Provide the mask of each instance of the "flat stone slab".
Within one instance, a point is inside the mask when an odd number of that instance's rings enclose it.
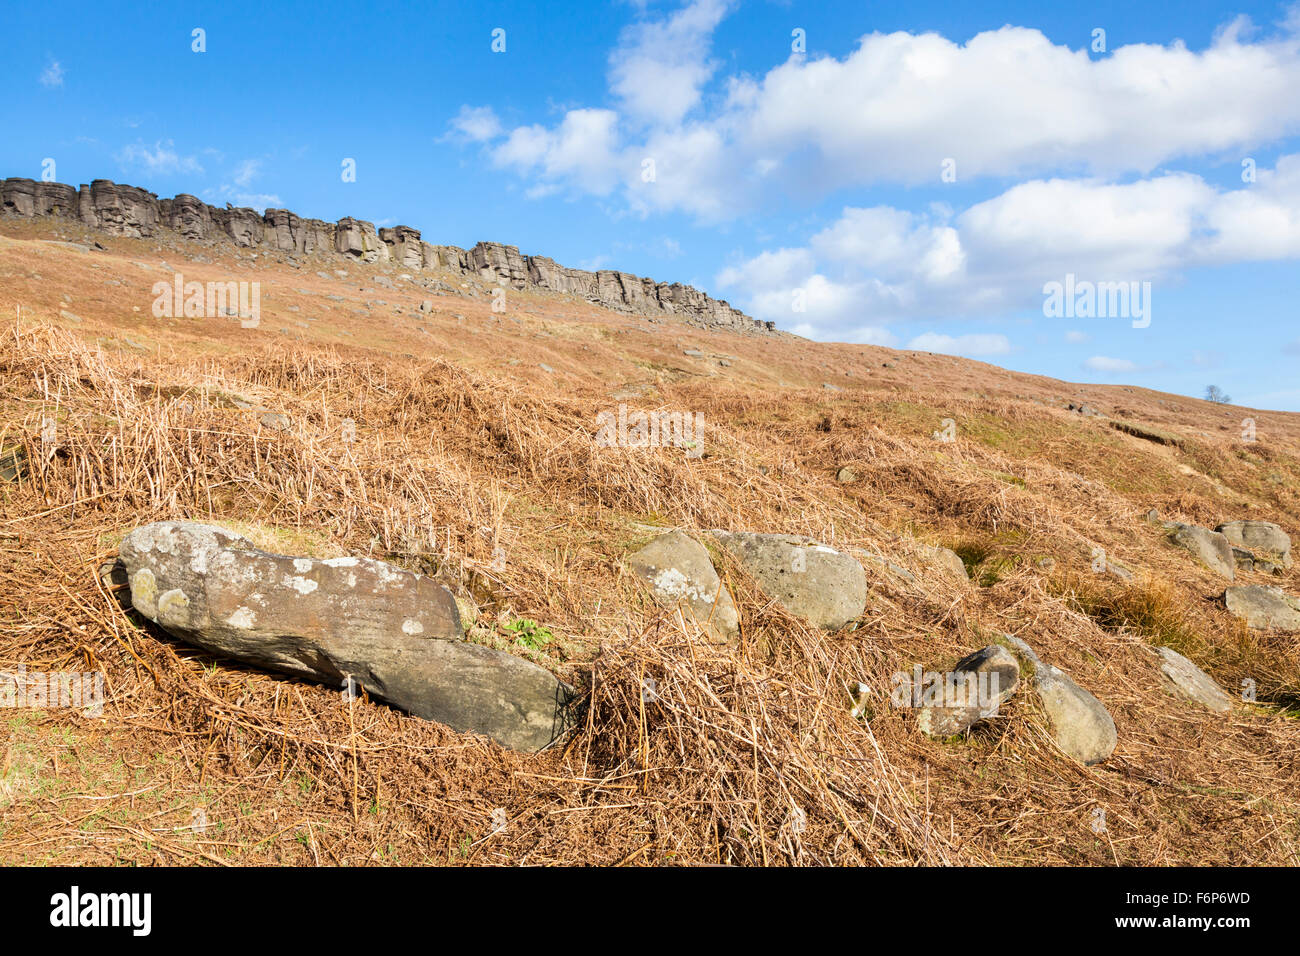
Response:
[[[1229,612],[1242,620],[1252,629],[1274,629],[1286,632],[1300,631],[1300,599],[1289,596],[1277,588],[1252,585],[1227,587],[1225,591],[1224,602]]]
[[[1231,709],[1232,700],[1214,681],[1190,660],[1168,647],[1153,647],[1152,651],[1157,657],[1166,688],[1176,696],[1202,705],[1216,712],[1225,712]]]
[[[954,675],[971,675],[978,700],[945,705],[923,707],[918,714],[918,729],[931,736],[941,738],[961,733],[983,720],[996,715],[1001,704],[1015,693],[1020,683],[1019,663],[1011,652],[1000,645],[989,645],[965,657],[954,666]],[[984,699],[986,689],[988,699]]]
[[[816,626],[828,629],[836,629],[861,616],[865,609],[867,589],[865,571],[856,559],[810,538],[793,535],[714,531],[714,536],[740,563],[766,593],[793,614]]]
[[[465,641],[456,602],[449,591],[431,579],[366,557],[319,559],[271,554],[218,527],[188,522],[161,522],[134,529],[122,542],[119,553],[130,587],[131,604],[139,613],[183,641],[218,654],[344,689],[349,678],[375,698],[423,718],[438,721],[458,731],[483,734],[512,749],[536,752],[564,731],[572,691],[548,671],[522,658]]]

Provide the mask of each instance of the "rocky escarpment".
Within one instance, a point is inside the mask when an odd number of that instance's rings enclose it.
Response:
[[[152,237],[168,230],[187,240],[199,242],[232,242],[239,247],[299,255],[330,253],[369,263],[387,262],[406,270],[444,270],[519,289],[539,289],[576,297],[613,310],[648,315],[675,315],[689,325],[747,333],[775,331],[775,324],[753,319],[739,310],[692,287],[609,270],[589,271],[565,267],[546,257],[523,255],[517,247],[482,241],[470,249],[426,243],[417,229],[405,225],[378,229],[371,222],[345,217],[336,223],[302,218],[284,209],[216,208],[187,193],[166,200],[140,188],[99,179],[78,189],[66,184],[11,178],[0,181],[0,214],[26,218],[51,216],[72,219],[110,234],[135,238]]]

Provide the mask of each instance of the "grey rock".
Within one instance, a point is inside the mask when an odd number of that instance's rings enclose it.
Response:
[[[1210,569],[1230,580],[1235,580],[1235,564],[1230,543],[1224,535],[1198,526],[1177,523],[1173,523],[1170,539],[1173,543],[1189,551]]]
[[[1229,612],[1242,620],[1252,629],[1274,629],[1286,632],[1300,632],[1300,600],[1286,594],[1277,588],[1252,585],[1228,587],[1225,591],[1224,602]]]
[[[1095,696],[1075,683],[1070,677],[1051,665],[1040,663],[1035,671],[1034,686],[1051,724],[1053,738],[1058,747],[1069,756],[1087,766],[1105,761],[1112,753],[1117,743],[1117,734],[1114,722],[1107,710]]]
[[[263,427],[278,431],[288,431],[291,427],[292,423],[290,417],[282,413],[268,412],[260,416],[259,421]]]
[[[660,605],[671,608],[679,607],[703,627],[714,643],[725,643],[739,634],[739,619],[733,598],[721,581],[704,546],[684,532],[676,530],[659,536],[629,558],[628,563],[636,575],[646,582],[654,598]]]
[[[947,548],[924,546],[921,551],[951,579],[964,584],[969,582],[969,576],[964,563],[959,555]]]
[[[837,482],[842,483],[851,483],[857,479],[857,473],[852,467],[846,466],[841,468],[837,471],[836,478]]]
[[[133,608],[179,639],[212,652],[343,689],[350,679],[372,696],[423,718],[438,721],[458,731],[483,734],[514,750],[537,751],[563,731],[572,692],[545,669],[516,656],[462,641],[463,630],[454,596],[431,579],[368,558],[348,557],[322,560],[277,555],[258,550],[245,539],[216,527],[188,522],[161,522],[134,529],[122,542],[119,553],[128,578]]]
[[[793,614],[816,626],[828,629],[836,629],[861,616],[866,604],[866,581],[864,569],[854,558],[809,538],[793,535],[714,531],[714,535],[723,547],[732,553],[768,596],[775,600]]]
[[[1291,552],[1291,540],[1285,531],[1276,523],[1252,520],[1238,520],[1218,525],[1216,531],[1224,535],[1231,545],[1254,552],[1264,552],[1278,556],[1285,567],[1290,567],[1292,563]]]
[[[953,670],[958,674],[977,675],[967,686],[977,692],[973,701],[968,690],[965,702],[944,706],[926,706],[918,714],[918,728],[928,735],[942,738],[963,732],[981,721],[996,714],[1000,705],[1017,691],[1020,681],[1020,670],[1018,662],[1012,653],[1000,645],[989,645],[959,661]],[[988,678],[978,677],[986,673]]]
[[[1153,647],[1152,651],[1159,660],[1159,666],[1166,688],[1178,697],[1198,703],[1216,712],[1225,712],[1231,709],[1231,698],[1206,674],[1187,658],[1168,647]]]
[[[1020,638],[1008,634],[1004,637],[1015,653],[1034,667],[1033,687],[1047,716],[1053,741],[1067,755],[1085,765],[1100,763],[1109,758],[1117,743],[1117,734],[1114,722],[1107,710],[1095,696],[1078,685],[1065,673],[1041,660],[1032,647]]]

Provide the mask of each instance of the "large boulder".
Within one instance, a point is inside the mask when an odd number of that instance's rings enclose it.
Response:
[[[952,684],[960,692],[966,690],[966,699],[958,702],[946,701],[934,706],[924,706],[918,714],[918,728],[933,737],[947,737],[963,732],[982,720],[995,715],[1001,703],[1013,695],[1019,687],[1020,666],[1012,653],[1001,645],[990,645],[967,656],[955,665]],[[977,692],[974,700],[969,699],[971,687]]]
[[[563,731],[572,691],[542,667],[510,654],[465,642],[455,599],[446,589],[429,578],[363,557],[320,559],[276,555],[256,549],[248,540],[216,527],[188,522],[160,522],[134,529],[119,548],[135,610],[180,639],[218,654],[343,688],[350,679],[375,697],[420,717],[441,722],[458,731],[480,733],[516,750],[537,751]]]
[[[663,606],[680,609],[701,625],[714,643],[724,643],[737,635],[739,629],[738,614],[732,597],[721,581],[704,546],[682,531],[676,530],[659,536],[629,558],[629,566],[648,586],[656,601]]]
[[[1223,600],[1228,611],[1245,622],[1248,627],[1255,629],[1274,629],[1287,632],[1300,631],[1300,601],[1276,588],[1251,585],[1227,587]]]
[[[794,535],[715,531],[714,536],[740,563],[766,593],[793,614],[816,626],[828,629],[836,629],[861,616],[866,607],[866,577],[862,566],[852,557],[809,538]]]
[[[1286,568],[1292,565],[1290,537],[1280,526],[1271,522],[1251,520],[1238,520],[1218,525],[1216,531],[1222,534],[1233,546],[1253,552],[1264,552],[1279,557]]]
[[[1236,564],[1231,545],[1223,534],[1197,526],[1171,522],[1170,540],[1175,544],[1189,551],[1208,567],[1229,580],[1234,580]]]
[[[1167,690],[1179,697],[1202,705],[1216,712],[1226,712],[1232,708],[1231,698],[1206,674],[1187,658],[1168,647],[1153,647],[1152,651],[1158,659],[1161,673]]]

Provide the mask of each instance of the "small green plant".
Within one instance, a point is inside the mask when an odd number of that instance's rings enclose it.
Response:
[[[539,651],[555,638],[550,629],[530,619],[518,618],[505,625],[503,630],[514,635],[514,640],[517,645],[531,651]]]

